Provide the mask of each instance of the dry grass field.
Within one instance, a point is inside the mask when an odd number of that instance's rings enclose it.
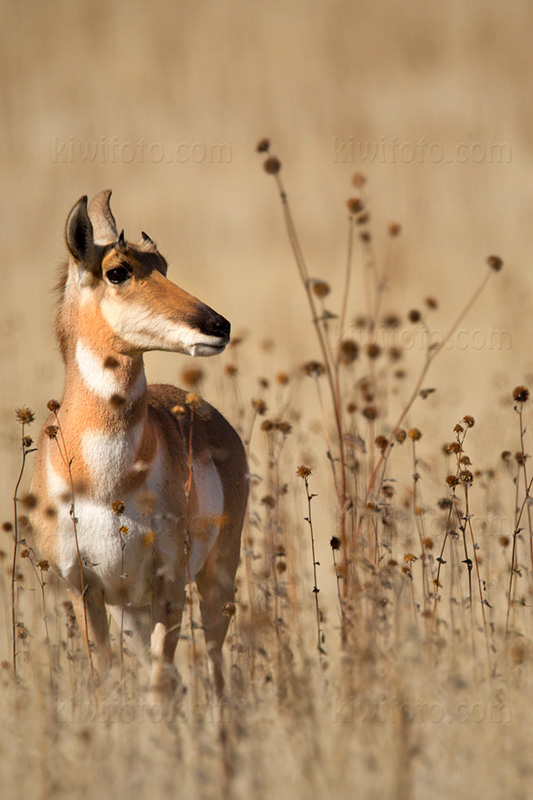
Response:
[[[523,0],[505,6],[492,0],[420,2],[225,2],[2,2],[1,97],[2,236],[0,470],[0,680],[2,797],[11,798],[377,798],[530,798],[533,733],[533,527],[530,496],[533,407],[523,387],[533,388],[530,241],[533,174],[531,4]],[[170,261],[169,277],[231,320],[235,341],[220,358],[194,362],[179,355],[155,353],[146,357],[148,379],[197,390],[237,427],[248,450],[252,483],[234,611],[225,648],[227,695],[217,702],[207,676],[194,585],[176,655],[184,686],[170,709],[154,710],[147,705],[145,677],[115,628],[116,665],[103,686],[94,687],[61,582],[40,564],[25,517],[33,454],[28,455],[16,506],[20,544],[13,576],[13,496],[22,461],[21,434],[36,436],[51,398],[61,399],[64,371],[53,333],[55,271],[65,256],[63,233],[66,215],[78,197],[111,187],[113,211],[132,241],[145,229]],[[267,174],[257,143],[266,135],[282,165],[277,175]],[[12,664],[11,587],[17,600],[16,676]],[[14,412],[26,405],[36,418],[23,429]],[[279,178],[289,198],[289,217],[279,198]]]

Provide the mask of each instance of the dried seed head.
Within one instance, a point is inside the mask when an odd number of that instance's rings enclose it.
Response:
[[[391,361],[397,361],[401,359],[402,355],[402,351],[400,348],[396,347],[391,347],[388,351],[388,355]]]
[[[361,199],[352,197],[347,200],[346,204],[349,210],[352,215],[360,214],[363,210],[364,207]]]
[[[26,509],[31,510],[37,508],[38,502],[36,495],[30,492],[23,496],[21,500],[21,503]]]
[[[231,377],[235,377],[237,375],[238,369],[234,364],[227,364],[225,367],[225,371],[227,375]]]
[[[341,341],[339,346],[340,360],[344,365],[354,362],[358,358],[359,352],[359,346],[356,342],[352,340],[347,339]]]
[[[420,322],[422,318],[420,311],[415,309],[413,309],[409,311],[408,316],[409,321],[414,324]]]
[[[286,421],[282,420],[275,422],[275,429],[286,435],[290,434],[292,430],[292,425]]]
[[[21,424],[29,424],[34,421],[35,417],[33,413],[29,408],[25,407],[20,407],[22,408],[16,409],[16,417],[17,421]]]
[[[389,313],[383,317],[382,323],[384,327],[394,329],[399,327],[401,321],[399,316],[393,313]]]
[[[332,549],[332,550],[336,551],[340,550],[341,545],[341,541],[337,536],[333,536],[330,540],[330,545]]]
[[[268,389],[270,384],[268,379],[263,377],[258,379],[259,386],[263,389]]]
[[[465,415],[465,417],[463,417],[463,422],[467,425],[468,429],[473,427],[475,423],[475,419],[470,415]]]
[[[510,538],[507,536],[501,536],[499,539],[499,543],[500,543],[502,547],[508,547],[510,543]]]
[[[257,414],[261,416],[265,414],[267,410],[267,406],[264,400],[260,398],[256,398],[251,401],[253,407]]]
[[[357,410],[357,406],[355,403],[351,402],[349,403],[348,403],[346,408],[347,412],[347,413],[352,414],[356,412]]]
[[[528,457],[528,455],[519,451],[518,450],[515,454],[515,459],[518,464],[521,465],[525,464],[526,460]]]
[[[325,367],[320,362],[313,360],[310,361],[305,363],[302,368],[305,374],[311,377],[318,377],[325,373]]]
[[[272,175],[278,174],[281,168],[281,163],[276,156],[270,156],[264,161],[263,167],[266,173]]]
[[[510,459],[512,455],[510,451],[506,450],[501,453],[501,458],[504,462],[508,462]]]
[[[377,359],[380,355],[382,351],[380,346],[374,342],[368,344],[366,348],[366,354],[369,359]]]
[[[432,310],[434,310],[438,308],[438,301],[433,297],[430,296],[425,298],[425,303],[428,308]]]
[[[312,291],[317,297],[321,298],[325,298],[330,292],[330,286],[326,281],[315,279],[310,280]]]
[[[3,523],[2,524],[2,530],[5,532],[11,532],[13,529],[13,525],[11,522],[7,521]]]
[[[382,454],[383,454],[386,449],[388,444],[388,440],[386,436],[380,435],[376,437],[375,442],[376,447],[380,450]]]
[[[58,426],[51,425],[46,428],[45,433],[51,440],[55,440],[57,438],[58,430],[59,430]]]
[[[185,368],[187,369],[182,370],[181,377],[183,382],[186,386],[190,388],[194,388],[199,385],[205,375],[202,369],[197,367]]]
[[[275,499],[272,494],[267,494],[261,499],[261,503],[266,507],[271,509],[275,507],[276,503]]]
[[[126,525],[119,527],[119,531],[121,535],[127,535],[129,530],[128,526],[124,526]]]
[[[355,187],[360,189],[364,186],[366,182],[366,178],[362,173],[356,172],[352,177],[352,183]]]
[[[414,441],[419,441],[422,435],[421,431],[417,428],[413,428],[408,431],[408,436]]]
[[[265,152],[268,153],[271,144],[269,139],[267,138],[261,138],[257,144],[256,148],[256,152],[261,153]]]
[[[312,475],[312,469],[305,465],[300,465],[297,469],[296,473],[299,477],[303,478],[307,478]]]
[[[48,400],[47,407],[51,412],[55,412],[59,410],[60,408],[60,403],[53,399],[49,401]]]
[[[464,428],[459,424],[456,424],[453,429],[456,434],[464,432]]]
[[[394,237],[398,236],[401,232],[401,227],[399,223],[394,221],[389,223],[388,228],[389,236]]]
[[[186,411],[186,410],[185,406],[181,405],[175,405],[171,410],[172,414],[178,417],[185,415]]]
[[[497,272],[501,270],[503,265],[503,261],[500,257],[495,255],[492,255],[487,258],[487,262],[490,268]]]
[[[187,394],[185,402],[190,407],[197,410],[200,406],[202,401],[201,396],[197,393],[192,392]]]
[[[525,403],[529,398],[529,390],[524,386],[517,386],[513,391],[513,400],[518,403]]]
[[[261,430],[265,432],[271,432],[274,428],[275,426],[272,420],[267,419],[262,422],[261,426]]]
[[[152,547],[155,541],[155,533],[152,529],[151,531],[147,532],[143,538],[142,545],[147,548]]]
[[[422,545],[427,549],[432,549],[434,545],[434,544],[433,540],[429,537],[425,537],[427,538],[422,539]]]
[[[23,446],[26,448],[30,448],[33,444],[33,440],[31,436],[27,435],[26,434],[23,438]]]
[[[456,487],[459,483],[459,481],[456,475],[449,475],[446,479],[446,484],[451,488],[452,488]]]
[[[394,437],[396,441],[400,444],[404,442],[407,436],[407,435],[406,431],[402,428],[397,428],[394,432]]]
[[[365,418],[370,421],[374,421],[378,416],[378,412],[377,408],[373,405],[368,405],[363,408],[362,413]]]
[[[474,477],[471,471],[467,470],[464,470],[459,473],[459,479],[462,484],[468,486],[472,485]]]
[[[288,374],[284,372],[279,372],[276,376],[275,380],[279,385],[284,386],[288,384],[290,379]]]
[[[236,612],[236,604],[233,602],[225,602],[222,606],[222,612],[224,616],[231,617],[235,616]]]
[[[111,509],[116,516],[121,515],[124,511],[125,507],[125,503],[121,500],[116,500],[118,501],[114,501],[111,505]]]
[[[48,571],[49,567],[49,563],[46,559],[42,559],[37,562],[38,567],[43,571]]]

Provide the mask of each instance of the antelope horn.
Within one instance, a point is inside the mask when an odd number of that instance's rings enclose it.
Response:
[[[105,245],[113,243],[117,241],[117,231],[115,219],[110,209],[109,203],[111,195],[111,190],[104,190],[95,196],[90,205],[88,214],[94,230],[94,243],[98,245]]]

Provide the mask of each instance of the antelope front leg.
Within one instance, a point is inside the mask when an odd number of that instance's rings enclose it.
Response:
[[[169,699],[175,691],[179,683],[179,674],[174,664],[174,657],[177,644],[179,639],[184,602],[184,584],[158,576],[152,607],[152,624],[151,645],[152,665],[150,687],[150,700],[153,705],[161,704],[165,699]]]
[[[90,661],[95,662],[96,670],[101,680],[108,673],[112,658],[110,643],[108,619],[102,590],[89,585],[85,586],[85,603],[80,588],[69,583],[68,587],[69,593],[82,639]],[[93,643],[95,648],[94,653],[91,647]]]

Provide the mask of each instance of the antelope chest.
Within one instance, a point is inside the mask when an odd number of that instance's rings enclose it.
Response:
[[[159,449],[151,465],[139,465],[136,459],[142,428],[138,426],[121,437],[112,437],[102,433],[90,433],[83,437],[82,454],[95,491],[75,496],[73,505],[69,487],[54,469],[51,459],[47,463],[48,492],[57,510],[57,561],[61,573],[67,581],[78,582],[80,558],[85,576],[103,589],[105,602],[111,605],[129,603],[133,605],[149,605],[155,571],[155,552],[172,574],[180,554],[179,522],[175,515],[163,512],[159,505],[162,468]],[[136,470],[139,466],[143,467],[145,478],[140,488],[125,494],[116,490],[117,477]],[[114,501],[124,502],[124,511],[118,515],[113,509]],[[143,495],[149,498],[153,507],[148,510],[141,508]]]
[[[154,551],[154,537],[157,536],[157,547],[165,553],[165,563],[172,564],[175,560],[177,547],[168,526],[158,525],[155,531],[135,508],[135,497],[126,500],[124,513],[118,516],[107,506],[84,496],[75,501],[76,535],[70,513],[70,506],[60,509],[58,517],[58,539],[59,567],[63,576],[68,579],[76,578],[79,571],[78,549],[81,558],[85,574],[102,587],[106,603],[111,605],[129,603],[133,605],[149,605],[155,568]]]

